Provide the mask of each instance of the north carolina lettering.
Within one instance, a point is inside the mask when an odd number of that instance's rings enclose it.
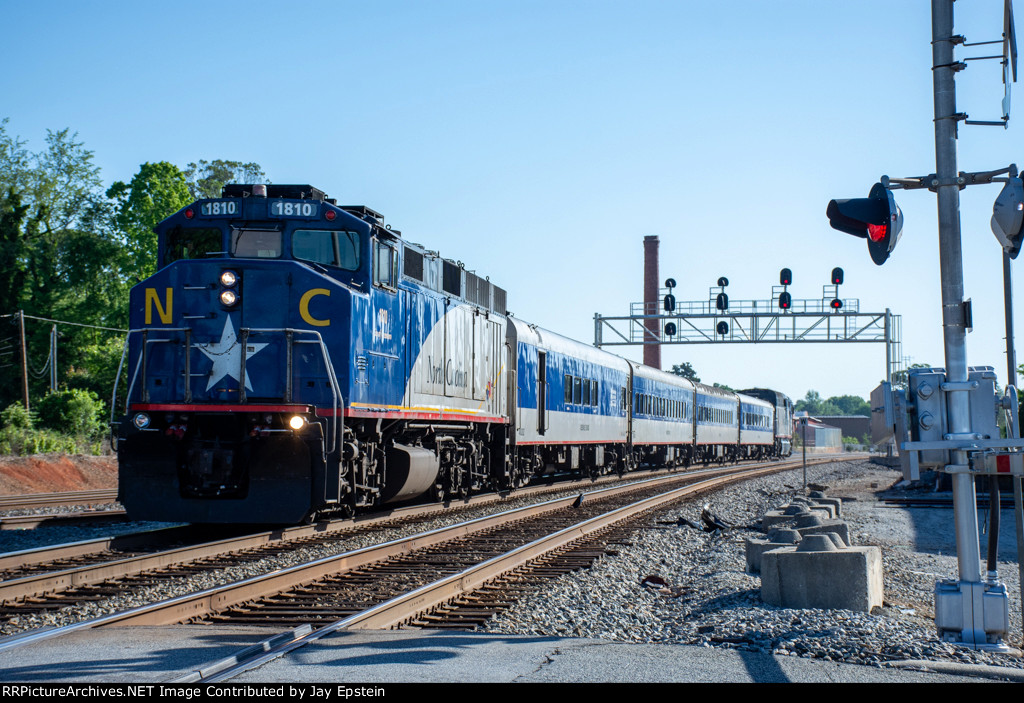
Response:
[[[453,360],[449,359],[442,364],[435,364],[432,357],[428,356],[428,365],[430,380],[431,384],[440,384],[444,383],[450,387],[466,388],[468,385],[468,373],[461,369],[456,369],[453,364]]]

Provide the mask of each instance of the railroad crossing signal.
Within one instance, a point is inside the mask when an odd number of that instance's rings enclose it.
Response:
[[[872,186],[867,198],[836,200],[831,200],[827,207],[826,213],[833,228],[868,240],[869,254],[876,265],[883,265],[895,247],[900,237],[903,223],[903,216],[890,191],[879,182]]]
[[[994,204],[991,222],[991,228],[997,239],[1009,255],[1011,259],[1015,259],[1019,253],[1024,239],[1024,222],[1024,181],[1019,177],[1010,177]]]

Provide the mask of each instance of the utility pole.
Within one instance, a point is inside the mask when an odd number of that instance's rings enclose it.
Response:
[[[22,371],[22,383],[23,403],[26,411],[30,410],[28,378],[28,364],[26,347],[25,326],[25,317],[23,311],[19,311],[18,315],[19,321],[20,351]]]

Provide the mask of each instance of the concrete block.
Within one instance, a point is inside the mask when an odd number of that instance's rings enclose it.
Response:
[[[793,526],[803,537],[810,535],[818,535],[833,532],[839,535],[847,546],[851,545],[850,529],[847,522],[839,520],[827,520],[815,515],[800,516],[794,521]]]
[[[762,531],[766,533],[777,527],[792,528],[795,519],[801,516],[817,514],[819,517],[828,518],[828,512],[824,510],[815,511],[807,509],[806,505],[796,504],[791,504],[778,510],[769,511],[762,517]]]
[[[760,573],[761,557],[767,551],[797,544],[801,538],[800,534],[796,530],[779,528],[770,531],[765,539],[753,538],[746,538],[745,544],[747,571],[751,573]]]
[[[839,498],[827,497],[823,491],[814,491],[809,494],[809,496],[816,504],[823,505],[829,505],[833,506],[833,517],[838,517],[841,515],[842,499]]]
[[[765,552],[761,559],[761,596],[764,603],[789,608],[837,608],[866,612],[883,603],[883,582],[880,550],[873,546],[837,548],[830,536],[820,534],[805,536],[798,547],[785,547]]]

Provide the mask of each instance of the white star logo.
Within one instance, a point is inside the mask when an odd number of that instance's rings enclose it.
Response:
[[[238,380],[241,363],[240,357],[241,345],[238,343],[230,316],[226,316],[225,324],[220,341],[216,343],[200,344],[192,345],[206,355],[213,363],[207,388],[208,391],[226,375]],[[246,361],[267,346],[267,343],[247,344]],[[247,390],[252,390],[247,371],[244,384]]]

